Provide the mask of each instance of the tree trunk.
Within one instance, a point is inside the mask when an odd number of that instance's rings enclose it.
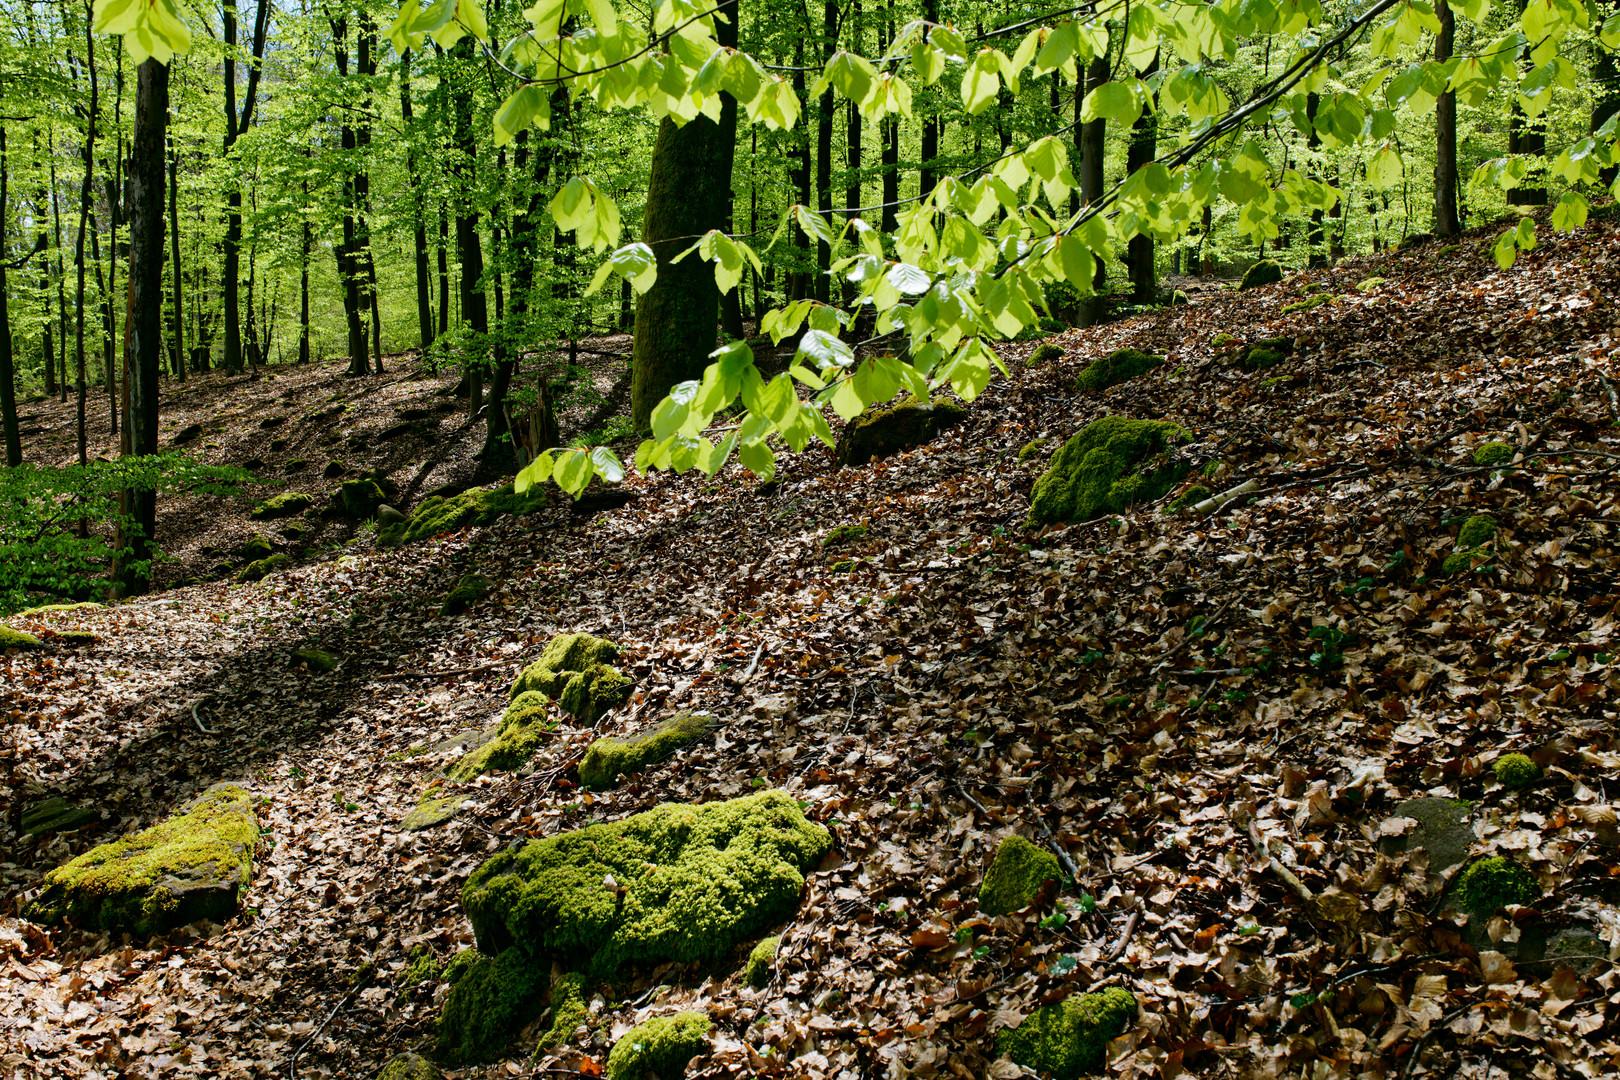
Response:
[[[1081,196],[1085,203],[1090,204],[1100,199],[1103,192],[1106,139],[1106,119],[1100,118],[1082,125],[1080,131],[1081,166],[1080,171]],[[1097,258],[1093,283],[1094,295],[1082,301],[1080,308],[1080,321],[1082,326],[1095,325],[1106,310],[1106,286],[1107,268],[1104,260]],[[1110,72],[1108,57],[1104,55],[1093,60],[1087,69],[1084,92],[1088,93],[1108,80]]]
[[[415,277],[421,351],[425,354],[434,341],[434,318],[431,300],[432,285],[427,247],[426,208],[421,193],[423,185],[414,138],[410,75],[411,54],[407,50],[400,58],[400,90],[401,112],[407,140],[407,171],[412,192],[414,225],[413,233]]]
[[[365,118],[371,114],[373,102],[369,89],[361,103],[359,115],[362,119],[356,130],[356,145],[360,162],[355,177],[356,207],[360,214],[358,225],[360,246],[363,254],[365,297],[371,319],[371,341],[375,374],[383,374],[379,299],[374,254],[369,227],[371,208],[369,196],[369,162],[372,133],[370,124]],[[360,8],[357,59],[357,70],[368,89],[375,80],[377,51],[376,26],[365,8]],[[356,252],[357,268],[360,264],[360,252]]]
[[[165,131],[168,105],[169,68],[150,58],[139,66],[135,126],[129,161],[130,259],[129,287],[131,323],[126,332],[126,368],[128,373],[129,405],[125,418],[130,454],[140,456],[156,454],[158,441],[158,387],[164,335],[161,318],[162,294]],[[150,587],[155,523],[155,491],[133,489],[124,491],[121,500],[125,522],[114,576],[123,594],[143,593]]]
[[[932,192],[937,182],[937,165],[940,125],[936,114],[931,110],[924,118],[921,136],[919,174],[919,197],[924,197]],[[931,25],[939,22],[938,0],[923,0],[922,9],[923,18]]]
[[[86,134],[83,154],[84,174],[81,187],[75,255],[76,283],[76,350],[76,443],[78,464],[87,465],[86,405],[87,401],[85,340],[85,294],[86,288],[85,245],[91,200],[94,169],[94,148],[99,102],[99,88],[90,20],[85,25],[90,93]],[[3,199],[0,199],[0,220],[3,220]],[[176,302],[178,312],[179,295],[177,287]]]
[[[1518,98],[1515,94],[1509,121],[1509,140],[1508,151],[1510,155],[1522,155],[1537,159],[1544,159],[1546,147],[1546,112],[1537,117],[1528,117],[1518,103]],[[1543,186],[1527,186],[1508,190],[1506,200],[1509,205],[1545,205],[1547,201],[1547,189]],[[1528,179],[1534,180],[1544,176],[1544,161],[1533,159]],[[1533,63],[1527,49],[1521,61],[1527,72]],[[1517,11],[1521,19],[1526,7],[1526,0],[1518,0]]]
[[[1590,132],[1595,133],[1613,116],[1620,111],[1620,66],[1614,53],[1600,45],[1594,49],[1594,59],[1589,73],[1593,88],[1593,103],[1589,128]],[[1604,187],[1612,186],[1620,172],[1620,168],[1612,165],[1601,168],[1600,174]],[[1611,13],[1612,3],[1604,2],[1598,5],[1599,10],[1606,15]]]
[[[15,379],[12,335],[9,316],[9,293],[4,259],[0,256],[0,425],[3,429],[7,467],[16,467],[22,463],[22,458],[15,395]],[[4,126],[0,124],[0,252],[3,252],[5,224],[9,219],[8,190],[8,156],[6,152],[6,135]]]
[[[1151,236],[1137,235],[1130,239],[1127,252],[1134,302],[1140,305],[1153,304],[1157,298],[1157,287],[1154,240]],[[1127,174],[1133,173],[1151,163],[1156,156],[1156,100],[1153,107],[1146,110],[1133,124],[1127,154]],[[1144,80],[1150,77],[1158,70],[1158,56],[1142,74]]]
[[[366,376],[370,370],[363,311],[363,301],[358,255],[359,245],[356,212],[358,204],[355,172],[346,172],[343,180],[344,210],[342,220],[342,242],[334,251],[341,285],[346,325],[349,364],[346,374],[353,376]],[[345,18],[331,19],[335,66],[340,79],[347,80],[349,59]],[[347,160],[353,161],[357,145],[356,131],[346,110],[340,129],[340,144]]]
[[[830,86],[819,98],[817,114],[816,173],[815,205],[823,217],[830,220],[832,209],[831,176],[834,117],[834,94]],[[839,0],[824,0],[821,61],[824,66],[835,52],[839,10]],[[817,272],[814,294],[819,301],[828,302],[831,298],[830,285],[831,245],[825,240],[817,240]]]
[[[791,135],[794,140],[789,171],[790,181],[795,187],[798,204],[808,207],[814,205],[812,191],[810,137],[807,124],[801,123]],[[790,229],[795,256],[794,269],[788,282],[788,300],[799,300],[813,295],[814,285],[808,275],[809,257],[809,243],[802,230],[795,226]],[[794,44],[793,88],[803,114],[807,89],[804,69],[805,55],[804,38],[797,38]]]
[[[171,269],[173,300],[173,333],[172,366],[178,380],[183,383],[187,377],[187,357],[184,334],[182,269],[180,235],[178,216],[178,150],[171,133],[170,143],[168,195]]]
[[[669,259],[690,245],[693,238],[725,225],[731,213],[737,106],[734,97],[723,93],[720,123],[701,116],[678,128],[667,117],[661,122],[653,153],[644,218],[644,239],[657,256],[657,280],[638,302],[635,325],[631,395],[632,424],[637,432],[650,431],[652,409],[680,382],[701,378],[715,343],[719,296],[712,266],[692,257],[673,264]],[[717,41],[723,46],[736,47],[740,0],[722,0],[719,6],[730,22],[717,24]]]
[[[442,200],[439,209],[437,259],[438,289],[438,337],[448,333],[450,312],[450,298],[449,277],[447,260],[449,243],[448,232],[448,207]]]
[[[476,179],[476,139],[473,128],[472,103],[469,94],[459,92],[456,96],[455,131],[456,160],[453,167],[459,199],[456,218],[456,248],[460,271],[461,317],[473,331],[465,352],[463,382],[468,392],[468,420],[476,417],[481,406],[489,327],[482,248],[478,229],[479,219],[473,187]],[[450,52],[464,65],[473,60],[472,38],[463,38]]]
[[[1436,235],[1443,237],[1456,237],[1461,231],[1457,202],[1457,137],[1456,96],[1451,90],[1439,95],[1436,102],[1436,120],[1437,160],[1434,172],[1435,187],[1434,228]],[[1441,25],[1435,43],[1435,60],[1442,64],[1452,57],[1455,25],[1454,13],[1446,0],[1437,0],[1435,10]]]

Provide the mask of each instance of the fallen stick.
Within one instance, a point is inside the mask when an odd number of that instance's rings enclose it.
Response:
[[[1260,833],[1252,818],[1248,826],[1248,833],[1257,850],[1267,862],[1272,871],[1292,889],[1304,902],[1309,903],[1314,899],[1314,895],[1306,885],[1271,852],[1268,841]]]
[[[1219,510],[1243,495],[1258,491],[1260,487],[1258,481],[1251,479],[1229,490],[1195,504],[1188,509],[1195,516],[1206,516]]]

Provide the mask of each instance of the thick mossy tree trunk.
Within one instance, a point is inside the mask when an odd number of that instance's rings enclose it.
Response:
[[[164,244],[165,163],[164,153],[169,91],[169,67],[149,58],[138,68],[136,115],[128,168],[127,187],[130,231],[129,296],[129,323],[126,329],[126,362],[128,405],[125,416],[129,455],[154,455],[158,450],[159,382],[164,341],[162,320]],[[123,551],[113,574],[123,595],[143,593],[149,588],[155,517],[156,495],[152,490],[126,490],[120,497],[125,523],[117,546]]]
[[[1434,222],[1436,235],[1443,237],[1456,237],[1461,231],[1457,201],[1457,116],[1455,92],[1448,91],[1439,95],[1436,101],[1437,160],[1434,173],[1435,187]],[[1443,64],[1452,57],[1455,26],[1454,13],[1446,0],[1437,0],[1435,11],[1440,23],[1435,43],[1435,60]]]
[[[657,281],[638,301],[635,323],[631,396],[632,422],[638,432],[650,431],[653,407],[678,383],[701,378],[716,341],[719,297],[712,264],[690,256],[677,264],[669,261],[710,229],[724,229],[731,215],[737,103],[729,94],[724,94],[718,124],[701,115],[678,128],[668,117],[662,121],[654,148],[644,217],[643,238],[657,256]],[[726,0],[719,6],[730,22],[717,24],[717,39],[722,46],[736,47],[739,0]]]

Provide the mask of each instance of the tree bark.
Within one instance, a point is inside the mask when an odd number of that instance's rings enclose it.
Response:
[[[401,112],[407,140],[407,170],[412,192],[414,225],[413,233],[415,277],[421,352],[426,353],[435,338],[431,278],[427,246],[425,202],[421,194],[423,184],[413,128],[414,121],[411,97],[410,71],[411,55],[408,50],[400,58],[400,90]]]
[[[1101,198],[1103,191],[1106,142],[1106,119],[1100,118],[1082,125],[1080,129],[1080,179],[1082,200],[1088,204]],[[1080,304],[1080,321],[1082,326],[1095,325],[1106,310],[1106,263],[1099,257],[1093,282],[1094,294]],[[1083,93],[1088,93],[1108,80],[1110,72],[1108,56],[1096,57],[1087,68]],[[1083,91],[1077,87],[1077,95]]]
[[[638,432],[650,431],[652,409],[680,382],[701,378],[716,338],[719,295],[711,265],[692,257],[673,264],[669,259],[690,245],[693,238],[725,225],[731,213],[737,103],[731,95],[723,94],[719,124],[701,115],[679,128],[669,118],[662,120],[653,153],[644,218],[644,240],[657,256],[657,280],[638,302],[635,325],[631,395],[632,423]],[[730,21],[717,24],[717,39],[722,46],[736,47],[740,0],[722,0],[719,6]]]
[[[1528,156],[1534,159],[1544,159],[1546,147],[1546,114],[1536,117],[1528,117],[1519,105],[1517,95],[1514,95],[1509,122],[1508,154]],[[1510,205],[1545,205],[1547,201],[1547,190],[1545,186],[1527,186],[1510,189],[1505,197]],[[1544,161],[1533,159],[1528,179],[1533,180],[1542,176],[1544,171]],[[1518,0],[1517,11],[1521,19],[1526,7],[1526,0]],[[1521,60],[1527,71],[1532,62],[1527,50]]]
[[[268,0],[258,0],[247,83],[240,115],[237,108],[236,92],[237,0],[222,0],[223,84],[226,127],[222,151],[228,160],[235,145],[252,123],[271,5]],[[242,239],[242,190],[234,177],[228,177],[226,196],[226,226],[223,242],[223,272],[222,283],[224,326],[224,349],[221,367],[235,374],[243,369],[243,352],[239,303],[240,248]]]
[[[87,465],[87,446],[86,423],[87,399],[85,339],[85,294],[86,288],[85,243],[90,210],[94,169],[94,147],[99,104],[99,89],[89,8],[87,3],[85,27],[90,95],[86,133],[83,153],[84,175],[81,187],[75,255],[76,281],[76,443],[78,464]],[[0,200],[0,217],[3,217],[3,200]],[[179,296],[177,284],[176,305],[178,315]]]
[[[131,456],[155,455],[158,446],[159,380],[164,335],[161,321],[165,177],[164,147],[168,105],[169,68],[149,58],[138,69],[136,116],[128,170],[130,225],[129,315],[131,321],[126,331],[126,367],[128,378],[129,404],[125,419]],[[156,500],[153,490],[126,489],[121,498],[124,518],[114,576],[123,594],[143,593],[150,587]]]
[[[1457,202],[1457,127],[1456,94],[1448,90],[1438,96],[1436,103],[1436,135],[1437,157],[1435,171],[1434,232],[1440,237],[1456,237],[1461,231]],[[1450,59],[1453,51],[1455,16],[1447,0],[1436,0],[1435,11],[1441,25],[1435,41],[1435,61],[1442,63]]]
[[[0,425],[3,429],[7,467],[16,467],[22,463],[22,458],[15,395],[15,379],[12,335],[9,314],[9,291],[7,285],[7,273],[4,258],[0,256]],[[0,125],[0,253],[3,253],[5,225],[9,218],[8,189],[8,161],[5,126]]]
[[[813,205],[811,166],[811,154],[807,124],[801,123],[791,135],[794,141],[790,155],[789,178],[795,189],[797,204],[808,207]],[[810,262],[808,241],[803,232],[796,226],[790,229],[795,258],[794,269],[788,280],[788,300],[799,300],[813,295],[814,287],[808,272]],[[796,38],[794,45],[794,70],[792,78],[793,89],[803,112],[806,104],[807,83],[804,70],[805,60],[804,38]]]
[[[1128,244],[1127,256],[1135,303],[1142,305],[1154,303],[1157,298],[1157,284],[1155,258],[1155,242],[1151,236],[1138,235],[1131,238]],[[1127,173],[1133,173],[1151,163],[1156,156],[1156,101],[1153,108],[1146,109],[1133,124],[1127,154]],[[1141,75],[1145,80],[1158,70],[1158,55]]]
[[[187,357],[184,332],[183,307],[183,285],[180,234],[178,215],[178,150],[171,133],[170,144],[168,201],[170,229],[170,251],[173,303],[173,340],[171,364],[178,380],[183,383],[187,377]]]
[[[820,97],[817,110],[816,176],[815,205],[822,216],[830,221],[832,209],[831,177],[834,116],[834,94],[830,86]],[[835,52],[839,10],[838,0],[824,0],[823,20],[820,58],[824,66]],[[831,245],[825,240],[817,240],[817,248],[815,296],[819,301],[828,302],[831,297],[830,285]]]
[[[453,170],[456,178],[460,205],[457,209],[455,228],[456,249],[460,270],[461,317],[472,330],[473,336],[465,349],[463,382],[468,392],[468,418],[475,418],[481,406],[489,327],[482,249],[478,228],[480,216],[477,212],[473,189],[476,179],[476,139],[473,129],[471,96],[464,92],[456,94],[455,141],[457,153]],[[450,52],[465,65],[473,58],[472,38],[463,38]]]
[[[924,117],[920,145],[919,184],[919,197],[925,197],[932,192],[937,183],[937,165],[940,125],[935,113],[931,111]],[[923,18],[931,25],[939,22],[938,0],[923,0],[922,9]]]
[[[341,285],[346,324],[349,365],[346,375],[365,376],[370,372],[358,254],[359,244],[356,211],[359,206],[355,172],[346,172],[343,181],[344,209],[342,221],[342,242],[334,251]],[[346,17],[330,19],[333,35],[334,61],[339,78],[346,80],[349,73],[349,60]],[[340,129],[340,144],[347,159],[352,161],[358,144],[355,128],[346,110]]]

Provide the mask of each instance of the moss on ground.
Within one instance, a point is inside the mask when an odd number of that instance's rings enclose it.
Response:
[[[914,398],[907,398],[896,405],[872,407],[848,422],[834,450],[839,465],[860,465],[922,445],[966,418],[969,410],[953,402],[938,400],[925,404]]]
[[[541,509],[547,502],[543,488],[537,485],[521,496],[515,494],[510,483],[496,490],[472,489],[451,497],[430,496],[404,521],[389,524],[378,530],[378,544],[383,547],[396,547],[415,542],[437,534],[473,526],[489,525],[505,513],[520,516]]]
[[[1240,281],[1239,290],[1243,291],[1283,281],[1284,274],[1280,264],[1270,259],[1262,259],[1249,267]]]
[[[1473,915],[1486,916],[1508,905],[1529,905],[1541,896],[1542,890],[1534,875],[1526,868],[1503,857],[1495,856],[1478,860],[1464,869],[1454,881],[1452,894],[1458,908]]]
[[[271,520],[286,517],[294,516],[315,505],[315,500],[306,494],[298,492],[283,492],[256,505],[249,515],[252,520]]]
[[[386,502],[387,496],[376,480],[367,478],[344,481],[338,489],[336,503],[347,517],[357,520],[366,520],[372,517],[380,506]]]
[[[495,737],[462,757],[447,772],[448,779],[459,783],[466,783],[487,772],[516,770],[525,765],[548,736],[553,726],[544,695],[533,691],[524,691],[511,701],[504,712],[500,728]]]
[[[1529,757],[1521,753],[1511,753],[1498,758],[1493,764],[1493,773],[1498,782],[1508,788],[1522,788],[1527,786],[1539,777],[1540,769]]]
[[[1059,360],[1064,356],[1064,350],[1059,346],[1051,342],[1046,342],[1037,347],[1029,356],[1026,362],[1027,366],[1034,367]]]
[[[604,791],[615,785],[620,776],[633,775],[701,739],[711,731],[714,725],[714,719],[708,715],[681,712],[653,729],[625,740],[599,738],[588,748],[578,770],[582,784],[591,790]]]
[[[240,583],[250,583],[259,581],[273,573],[292,565],[292,560],[286,553],[278,553],[250,563],[237,574],[236,581]]]
[[[310,672],[329,672],[334,670],[342,663],[337,657],[330,653],[320,649],[311,647],[295,650],[291,655],[291,659],[294,665],[303,664]]]
[[[1285,358],[1285,354],[1276,350],[1256,345],[1245,351],[1240,361],[1241,366],[1247,371],[1258,371],[1267,370],[1282,363]]]
[[[828,831],[806,819],[793,798],[774,790],[727,801],[701,805],[665,804],[644,813],[539,840],[497,854],[471,875],[463,889],[463,903],[481,951],[496,955],[515,944],[534,956],[556,956],[578,969],[607,977],[627,963],[670,961],[678,963],[713,962],[728,956],[741,942],[790,916],[798,902],[805,874],[831,847]]]
[[[18,617],[33,616],[45,613],[67,611],[74,611],[92,609],[101,609],[105,606],[100,603],[86,601],[40,605],[15,612],[12,617]]]
[[[250,561],[255,561],[269,557],[273,552],[273,548],[269,540],[261,535],[254,535],[242,544],[238,550],[240,556]]]
[[[742,973],[742,980],[746,985],[760,990],[770,982],[780,941],[780,936],[773,936],[760,940],[750,952]]]
[[[407,966],[400,974],[399,980],[402,985],[411,986],[427,981],[436,980],[440,976],[441,964],[429,946],[419,944],[412,949]]]
[[[1498,528],[1495,519],[1489,515],[1480,514],[1469,517],[1460,528],[1457,539],[1457,547],[1461,549],[1470,549],[1477,548],[1493,540]]]
[[[11,649],[28,650],[42,647],[43,643],[40,639],[31,634],[0,624],[0,651]]]
[[[1486,566],[1493,556],[1492,552],[1478,548],[1474,548],[1456,552],[1445,559],[1442,564],[1442,573],[1449,576],[1468,572]]]
[[[391,1059],[378,1074],[376,1080],[442,1080],[442,1074],[434,1065],[416,1053],[403,1053]]]
[[[1515,455],[1515,448],[1509,443],[1497,441],[1489,441],[1477,447],[1473,455],[1473,460],[1476,465],[1489,467],[1509,463]]]
[[[469,574],[463,576],[445,597],[438,612],[443,616],[453,616],[466,611],[470,606],[483,598],[494,585],[490,580],[478,574]]]
[[[607,711],[627,699],[634,683],[609,662],[618,658],[619,648],[613,642],[587,634],[561,634],[551,640],[538,660],[528,666],[513,683],[510,692],[514,700],[521,692],[534,691],[550,698],[585,725],[593,725]]]
[[[79,629],[65,629],[54,632],[52,636],[54,642],[59,645],[70,646],[90,645],[99,641],[101,636],[91,631]]]
[[[552,1024],[536,1045],[538,1051],[547,1051],[570,1042],[579,1025],[587,1021],[589,1013],[585,992],[586,981],[579,973],[568,973],[552,980],[550,992],[550,1007],[552,1011]]]
[[[1073,995],[1061,1002],[1041,1008],[1030,1014],[1018,1028],[998,1032],[997,1049],[1018,1064],[1060,1080],[1075,1080],[1084,1075],[1100,1072],[1105,1064],[1109,1042],[1121,1035],[1138,1013],[1134,995],[1120,987],[1111,987],[1099,993]]]
[[[1196,484],[1181,492],[1166,508],[1173,513],[1178,513],[1211,497],[1212,493],[1208,487],[1200,484]]]
[[[1120,512],[1136,502],[1160,498],[1187,473],[1187,464],[1173,461],[1154,462],[1174,443],[1187,440],[1186,432],[1173,423],[1111,416],[1098,419],[1070,439],[1054,456],[1047,471],[1035,482],[1027,525],[1031,527],[1065,521],[1085,521],[1103,514]]]
[[[465,800],[462,795],[455,793],[446,794],[442,780],[436,780],[424,791],[417,804],[405,817],[401,823],[401,828],[407,831],[420,831],[440,825],[454,817]]]
[[[511,947],[494,956],[476,954],[459,964],[457,977],[444,1003],[438,1030],[437,1054],[446,1064],[457,1065],[493,1058],[538,1014],[549,979],[545,967],[521,948]]]
[[[1025,444],[1019,451],[1017,455],[1017,462],[1023,463],[1042,453],[1052,440],[1047,437],[1039,437]]]
[[[1371,291],[1384,284],[1386,279],[1382,277],[1375,276],[1364,279],[1356,287],[1361,291],[1366,292]]]
[[[1092,362],[1077,377],[1076,384],[1079,389],[1099,391],[1135,378],[1156,368],[1165,362],[1165,357],[1147,353],[1136,349],[1127,348],[1117,350]]]
[[[868,526],[860,524],[843,524],[832,529],[820,540],[823,548],[831,547],[860,540],[869,532]]]
[[[143,936],[202,920],[223,921],[236,911],[240,891],[248,885],[258,832],[252,794],[237,785],[218,785],[193,802],[185,812],[143,831],[97,847],[48,873],[41,894],[25,909],[25,917],[50,925],[68,919],[78,927],[128,931]]]
[[[684,1075],[691,1059],[709,1048],[711,1023],[706,1013],[689,1011],[651,1019],[635,1027],[615,1043],[609,1055],[606,1068],[606,1080],[642,1080],[645,1074],[652,1073],[662,1080],[673,1080]]]
[[[1331,301],[1334,297],[1328,294],[1322,294],[1297,301],[1281,308],[1280,313],[1284,315],[1306,312]]]
[[[1006,837],[999,846],[990,867],[986,872],[979,893],[979,909],[986,915],[1002,915],[1023,909],[1033,901],[1047,881],[1059,879],[1061,872],[1057,857],[1020,836],[1014,834]]]

